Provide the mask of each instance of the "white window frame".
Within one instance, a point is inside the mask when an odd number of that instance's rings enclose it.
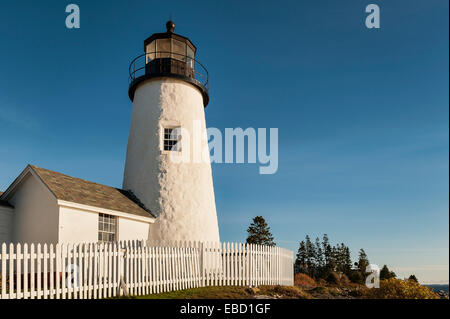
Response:
[[[113,243],[118,241],[118,217],[116,216],[107,214],[99,213],[98,222],[98,242],[101,243]],[[109,240],[104,240],[104,235],[114,235],[114,239],[113,241]],[[106,231],[105,226],[108,225],[108,229]],[[111,220],[115,222],[111,224]]]
[[[161,140],[160,138],[161,152],[164,154],[177,153],[181,153],[182,151],[182,146],[181,141],[182,137],[181,130],[181,125],[171,124],[169,125],[162,125],[161,128]],[[179,131],[177,136],[176,134],[176,139],[171,138],[167,139],[166,136],[166,130],[175,130],[173,129],[178,129]],[[170,150],[166,149],[166,141],[170,141],[175,142],[176,140],[178,149],[176,150]]]

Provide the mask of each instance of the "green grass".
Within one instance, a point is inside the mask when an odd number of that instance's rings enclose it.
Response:
[[[225,287],[204,287],[178,291],[142,296],[133,296],[128,298],[137,299],[254,299],[256,295],[262,295],[272,297],[298,299],[309,298],[299,287],[271,286],[263,286],[259,287],[255,290],[252,290],[246,287],[227,286]]]

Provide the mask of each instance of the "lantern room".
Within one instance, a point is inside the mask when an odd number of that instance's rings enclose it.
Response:
[[[166,23],[167,33],[160,33],[154,34],[144,42],[146,57],[146,63],[148,64],[157,59],[168,58],[172,59],[176,61],[187,62],[188,66],[194,69],[193,60],[195,60],[195,56],[196,48],[188,38],[178,35],[174,33],[175,24],[171,21]]]
[[[209,102],[209,96],[208,92],[209,82],[209,76],[205,67],[195,59],[197,49],[193,43],[186,37],[174,33],[175,25],[173,21],[168,21],[166,24],[167,31],[163,33],[155,33],[144,41],[144,46],[145,54],[140,56],[133,61],[130,66],[130,85],[129,96],[133,102],[135,89],[139,83],[147,79],[159,77],[171,77],[187,81],[197,87],[202,92],[205,108]]]

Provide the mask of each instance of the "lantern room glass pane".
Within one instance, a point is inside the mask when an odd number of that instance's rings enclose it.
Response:
[[[186,55],[186,43],[175,39],[172,39],[172,51],[173,53],[172,58],[177,60],[184,61],[185,61]]]
[[[156,44],[156,48],[157,54],[156,58],[168,58],[170,57],[171,45],[171,39],[158,39]]]
[[[151,43],[147,45],[146,50],[147,55],[146,56],[146,63],[148,63],[152,60],[155,59],[156,45],[156,41],[152,41]]]
[[[193,70],[194,68],[194,59],[195,57],[193,49],[189,46],[187,46],[187,55],[188,57],[187,62],[188,66],[192,68]]]

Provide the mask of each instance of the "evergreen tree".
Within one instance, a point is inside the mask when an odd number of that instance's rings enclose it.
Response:
[[[360,249],[359,254],[358,262],[356,264],[357,268],[364,278],[366,278],[366,269],[368,265],[369,267],[369,261],[364,249]]]
[[[300,242],[300,243],[296,258],[295,265],[295,271],[298,273],[308,273],[307,264],[307,256],[306,245],[304,241]]]
[[[360,252],[360,259],[356,264],[356,269],[353,270],[350,249],[343,243],[332,246],[329,241],[328,235],[324,233],[322,243],[318,237],[313,244],[308,234],[304,241],[300,242],[295,264],[295,268],[296,272],[304,273],[315,279],[321,278],[326,280],[334,272],[338,272],[344,274],[355,282],[360,282],[365,274],[365,269],[370,264],[363,249]],[[360,272],[360,267],[363,268],[364,272]]]
[[[382,280],[386,279],[395,278],[396,276],[396,274],[388,269],[387,265],[384,265],[381,270],[380,273],[380,279]]]
[[[305,239],[306,252],[306,256],[307,274],[311,277],[316,277],[316,266],[315,261],[316,255],[315,248],[311,241],[309,236],[307,235]]]
[[[331,264],[332,260],[331,247],[329,243],[329,239],[327,234],[324,234],[322,244],[322,248],[324,255],[325,266],[327,267]]]
[[[254,244],[270,246],[276,246],[273,236],[270,231],[270,226],[269,228],[265,220],[262,216],[258,216],[253,219],[252,223],[247,231],[248,233],[247,244]]]
[[[322,278],[326,278],[335,268],[335,264],[333,254],[333,250],[329,242],[328,234],[324,234],[323,237],[322,244],[322,248],[324,256],[324,268],[322,272]]]
[[[350,275],[352,270],[352,266],[351,255],[349,247],[348,247],[344,245],[343,254],[343,273],[347,275],[348,276]]]
[[[325,277],[332,271],[333,267],[332,262],[331,247],[329,243],[329,239],[327,234],[324,234],[322,240],[322,248],[324,260],[324,265],[322,273],[324,273],[321,275]]]
[[[339,272],[343,271],[342,270],[342,252],[341,245],[337,244],[334,248],[334,256],[335,270]]]
[[[337,245],[331,248],[333,268],[333,271],[339,271],[340,267],[340,255],[339,246]]]
[[[410,280],[411,280],[418,283],[418,279],[417,278],[414,274],[412,275],[407,279]]]
[[[321,243],[319,238],[316,238],[315,245],[315,259],[316,271],[316,275],[317,277],[321,277],[323,274],[325,264],[324,257],[324,256]]]

